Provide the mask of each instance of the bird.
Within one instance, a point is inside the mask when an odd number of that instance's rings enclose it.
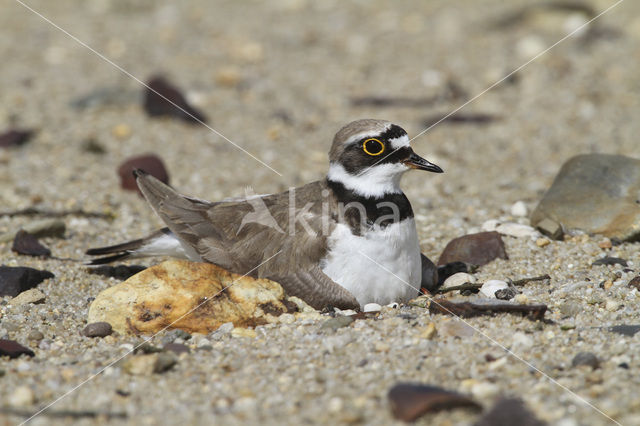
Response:
[[[91,248],[85,252],[90,256],[102,256],[89,261],[89,265],[101,265],[126,259],[154,256],[170,256],[198,262],[209,262],[235,273],[279,282],[288,295],[300,298],[316,309],[361,309],[370,302],[384,305],[407,301],[418,296],[421,285],[432,286],[437,282],[437,270],[431,261],[421,253],[411,204],[399,185],[404,172],[414,169],[442,174],[442,168],[416,154],[411,147],[407,131],[387,120],[361,119],[347,124],[336,133],[329,152],[329,168],[325,178],[280,193],[251,196],[212,202],[181,194],[142,170],[133,171],[138,186],[148,203],[167,226],[146,237],[107,247]]]

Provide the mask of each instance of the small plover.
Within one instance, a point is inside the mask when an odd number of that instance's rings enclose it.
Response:
[[[148,237],[112,246],[87,250],[87,255],[104,256],[93,260],[89,264],[98,265],[128,258],[155,256],[170,256],[215,264],[235,273],[268,278],[280,283],[289,295],[297,296],[316,308],[335,307],[343,309],[361,307],[368,303],[386,304],[406,301],[417,296],[422,282],[434,282],[435,276],[423,277],[423,263],[428,262],[427,271],[435,271],[435,267],[421,254],[411,204],[399,186],[401,176],[411,168],[441,173],[443,169],[414,153],[407,134],[401,127],[384,120],[363,119],[349,123],[335,135],[329,154],[330,165],[326,178],[282,193],[211,202],[182,195],[141,170],[135,170],[138,186],[150,205],[167,226]]]

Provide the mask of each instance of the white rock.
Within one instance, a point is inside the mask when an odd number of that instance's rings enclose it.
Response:
[[[512,339],[512,344],[514,348],[527,349],[531,348],[534,343],[533,338],[528,335],[522,332],[514,332]]]
[[[481,229],[486,232],[495,231],[496,229],[501,223],[499,220],[494,219],[490,219],[490,220],[485,221],[482,225]]]
[[[512,216],[520,217],[524,217],[527,216],[528,211],[526,206],[524,202],[522,201],[518,201],[512,205],[510,211]]]
[[[287,313],[282,313],[278,318],[278,322],[284,324],[291,324],[295,322],[295,317],[293,314]]]
[[[344,316],[352,316],[357,314],[357,312],[356,311],[351,309],[345,310],[341,310],[337,308],[334,308],[335,311],[337,315]]]
[[[363,312],[378,312],[382,309],[381,305],[380,305],[376,303],[367,303],[369,304],[365,304],[363,308]]]
[[[399,307],[399,303],[395,302],[393,302],[391,303],[387,305],[385,305],[389,308],[393,309],[397,309]]]
[[[16,388],[10,395],[8,399],[9,406],[20,407],[29,406],[33,404],[35,399],[33,392],[28,386],[23,385]]]
[[[471,394],[475,397],[479,399],[489,399],[494,397],[500,392],[500,388],[495,384],[488,382],[480,382],[472,385],[471,390]]]
[[[501,234],[511,236],[518,238],[523,237],[536,237],[540,234],[533,227],[526,225],[515,223],[504,223],[497,226],[495,230]]]
[[[490,298],[495,298],[496,291],[509,288],[506,282],[499,280],[490,280],[485,282],[480,289],[480,293],[485,297]]]
[[[618,310],[620,308],[621,304],[620,302],[612,299],[607,299],[605,303],[605,309],[610,312],[614,312]]]
[[[462,272],[460,272],[451,276],[446,279],[442,286],[443,290],[445,288],[455,287],[467,283],[474,283],[477,281],[476,277],[470,274]]]

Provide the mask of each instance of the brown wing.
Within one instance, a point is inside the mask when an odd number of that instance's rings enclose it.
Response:
[[[330,234],[333,224],[327,218],[328,209],[323,207],[323,201],[330,204],[331,200],[323,198],[325,186],[324,182],[315,182],[296,189],[295,193],[287,192],[240,201],[212,203],[188,199],[151,176],[141,172],[136,172],[138,185],[154,210],[180,239],[189,245],[206,261],[216,264],[236,273],[269,278],[281,283],[286,291],[318,306],[358,306],[353,295],[324,275],[318,266],[327,249],[326,235]]]

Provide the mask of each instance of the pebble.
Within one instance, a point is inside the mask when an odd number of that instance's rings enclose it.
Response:
[[[594,354],[590,352],[580,352],[575,355],[572,361],[572,367],[584,366],[588,366],[594,369],[599,368],[600,364],[598,357]]]
[[[509,288],[496,290],[494,294],[496,298],[496,299],[503,300],[510,300],[514,298],[517,294],[516,288],[510,287]]]
[[[554,240],[559,240],[563,238],[564,232],[561,225],[554,221],[548,218],[544,218],[534,226],[543,234]]]
[[[393,416],[397,419],[407,422],[411,422],[427,413],[448,409],[464,407],[479,410],[481,407],[475,401],[464,395],[433,386],[413,383],[399,383],[392,387],[388,393],[388,398],[390,403]]]
[[[487,382],[479,382],[472,385],[470,390],[472,395],[477,398],[483,400],[491,399],[492,398],[499,394],[500,390],[499,386],[493,383]]]
[[[496,227],[496,232],[501,234],[518,238],[531,237],[535,237],[540,234],[532,227],[527,225],[515,223],[502,223]]]
[[[640,332],[640,325],[617,325],[609,328],[609,331],[616,333],[621,334],[625,336],[633,337],[636,333]]]
[[[510,211],[512,216],[521,217],[526,217],[528,213],[528,210],[525,203],[522,201],[517,201],[511,206]]]
[[[169,175],[163,161],[157,155],[151,154],[147,154],[138,156],[130,157],[118,166],[118,174],[120,178],[120,185],[122,189],[133,191],[139,191],[135,178],[132,173],[134,169],[140,169],[150,174],[165,184],[169,184]]]
[[[147,82],[144,97],[144,108],[147,114],[151,117],[159,117],[164,116],[179,119],[191,124],[197,124],[201,122],[207,122],[207,117],[199,110],[189,104],[186,99],[179,89],[164,77],[160,76],[154,76]]]
[[[21,255],[40,256],[50,256],[51,252],[48,248],[41,244],[37,238],[33,235],[24,230],[20,229],[14,238],[11,250]]]
[[[112,135],[116,138],[121,141],[128,139],[131,135],[132,134],[132,130],[130,126],[126,124],[122,123],[115,125],[112,129]]]
[[[610,312],[614,312],[618,310],[619,308],[623,306],[624,305],[620,302],[616,300],[612,299],[606,299],[605,304],[605,309]]]
[[[439,325],[439,329],[440,333],[444,336],[457,337],[471,337],[476,332],[473,328],[464,322],[460,320],[451,320],[443,322]]]
[[[146,269],[146,267],[141,265],[101,265],[99,266],[93,267],[86,269],[89,273],[103,276],[110,277],[123,281],[140,272]]]
[[[614,265],[620,265],[624,267],[628,267],[628,262],[624,259],[613,257],[606,256],[595,260],[592,264],[592,266],[605,265],[613,266]]]
[[[38,330],[32,330],[27,337],[28,340],[35,341],[41,341],[43,338],[44,340],[44,334]]]
[[[443,289],[460,286],[466,283],[476,283],[477,280],[476,277],[470,274],[462,272],[460,272],[451,276],[446,279],[442,286]]]
[[[349,325],[355,321],[351,316],[338,316],[329,319],[322,324],[321,330],[325,330],[327,329],[335,331],[339,328],[345,327]]]
[[[378,312],[382,310],[382,306],[376,303],[367,303],[369,304],[365,304],[363,308],[363,312]]]
[[[177,355],[179,355],[183,353],[190,353],[190,348],[187,346],[183,344],[177,343],[168,343],[163,346],[163,351],[169,351],[174,353]],[[198,348],[205,345],[201,345],[202,341],[201,340],[198,344]],[[201,339],[205,341],[210,345],[209,341],[205,339]]]
[[[439,273],[438,269],[434,263],[427,257],[423,254],[421,254],[421,266],[422,272],[421,287],[425,289],[430,292],[436,291],[439,283]]]
[[[550,244],[550,240],[546,238],[538,238],[536,241],[536,245],[539,247],[544,247]]]
[[[640,236],[640,211],[637,204],[637,195],[640,191],[640,160],[620,155],[600,154],[586,154],[573,157],[564,164],[531,216],[531,223],[538,228],[544,219],[549,219],[560,224],[565,229],[580,230],[586,233],[595,233],[603,235],[608,238],[622,241],[633,240]]]
[[[34,131],[28,130],[10,129],[0,134],[0,148],[14,147],[23,145],[28,142],[35,133]]]
[[[22,345],[15,341],[7,339],[0,339],[0,356],[7,356],[10,358],[17,358],[22,355],[26,355],[31,357],[35,355],[32,350]]]
[[[640,275],[638,275],[630,280],[628,284],[628,286],[634,288],[639,291],[640,291]]]
[[[482,233],[470,234],[452,240],[447,244],[438,261],[438,265],[445,265],[454,262],[462,262],[478,266],[484,265],[497,258],[507,259],[507,255],[504,244],[499,233],[495,232],[480,232]]]
[[[14,389],[12,393],[9,396],[7,401],[10,406],[17,407],[25,407],[33,405],[35,401],[35,397],[33,392],[30,387],[25,385],[21,385]]]
[[[113,332],[111,324],[107,322],[95,322],[89,324],[85,326],[81,333],[84,337],[104,337],[109,335]]]
[[[12,267],[2,265],[0,268],[0,296],[10,296],[14,297],[19,295],[20,293],[33,288],[46,279],[54,278],[54,274],[45,270],[39,270],[27,267]]]
[[[437,331],[435,323],[431,322],[426,326],[422,330],[419,334],[419,338],[424,339],[430,340],[437,336]]]
[[[134,375],[144,375],[159,374],[169,370],[177,363],[177,358],[172,352],[161,352],[159,353],[145,354],[132,356],[125,361],[122,365],[123,370],[129,374]]]
[[[480,289],[480,294],[488,298],[497,298],[495,293],[499,290],[504,290],[509,288],[509,285],[505,282],[501,280],[490,280],[485,282]]]
[[[237,338],[256,338],[257,334],[255,330],[253,329],[248,328],[236,327],[231,332],[231,336]]]
[[[31,304],[40,304],[45,302],[46,297],[43,292],[36,288],[33,288],[28,290],[24,291],[17,296],[10,300],[10,304],[17,306],[21,306]]]
[[[598,246],[603,249],[611,249],[612,247],[612,243],[610,239],[608,238],[606,238],[604,239],[598,243]]]
[[[527,295],[520,293],[522,294],[519,294],[515,295],[514,300],[515,303],[520,304],[527,304],[529,301],[529,299]]]

